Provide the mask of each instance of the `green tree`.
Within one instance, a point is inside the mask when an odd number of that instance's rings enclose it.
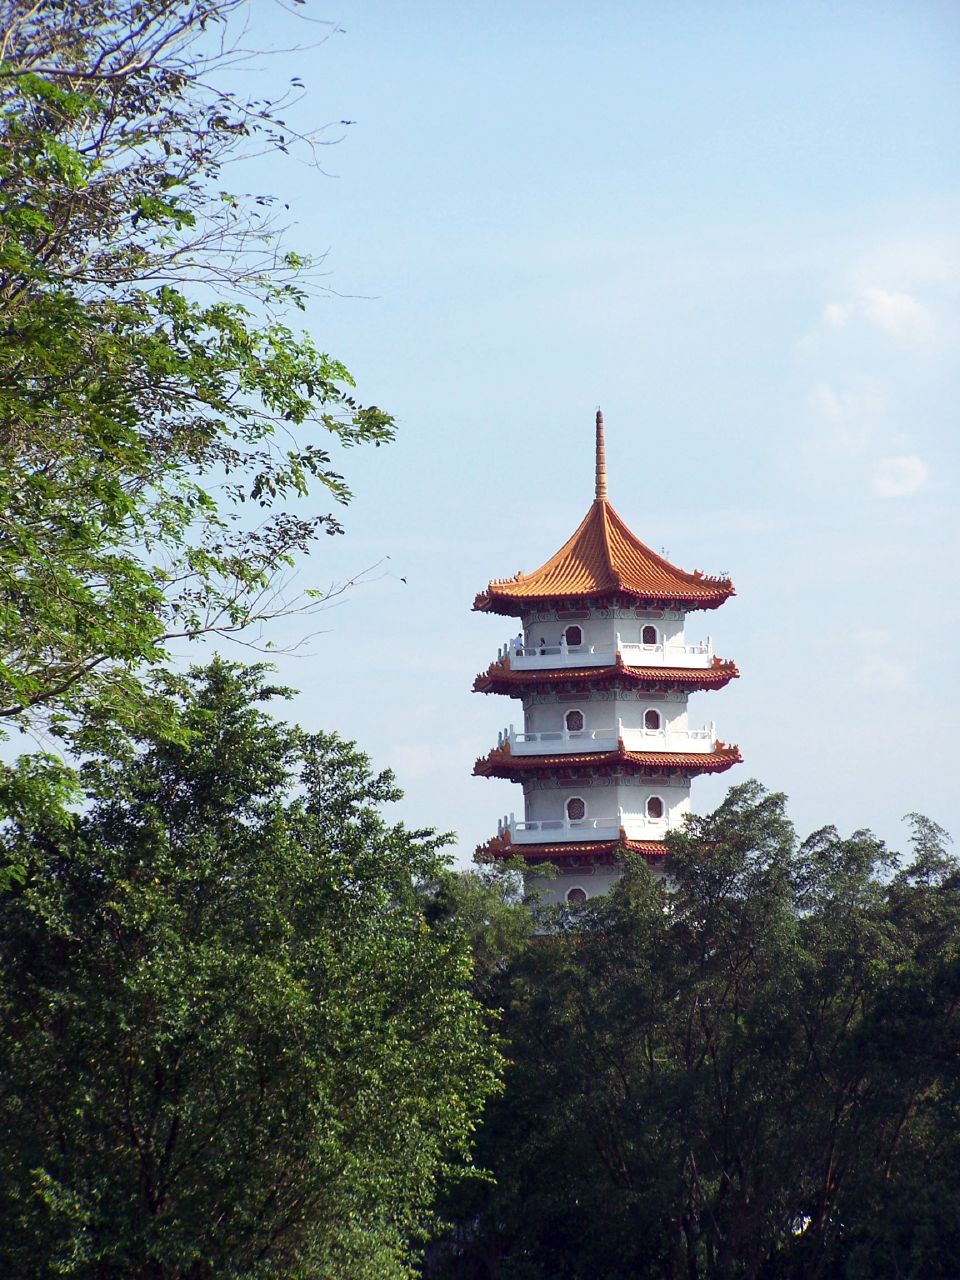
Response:
[[[172,638],[247,632],[282,611],[315,607],[316,598],[284,596],[284,575],[320,532],[340,530],[331,510],[297,512],[290,504],[317,484],[325,500],[344,503],[350,495],[330,448],[390,439],[390,416],[354,400],[349,372],[284,319],[304,303],[310,264],[285,248],[268,197],[239,199],[224,184],[224,168],[249,153],[313,145],[283,124],[281,102],[244,100],[229,90],[229,67],[241,56],[230,35],[244,0],[4,0],[0,5],[0,719],[133,720],[167,704],[150,698],[145,674],[163,665]]]
[[[448,921],[465,932],[470,942],[473,961],[473,991],[489,1010],[498,1011],[507,998],[513,965],[526,949],[535,930],[536,915],[525,889],[525,867],[520,858],[504,864],[487,863],[469,870],[445,869],[428,889],[428,914],[433,923]]]
[[[495,1081],[496,1060],[482,1010],[470,993],[471,967],[466,934],[448,915],[429,924],[423,887],[443,878],[442,838],[386,823],[378,808],[399,796],[390,774],[371,775],[366,758],[335,736],[307,734],[271,719],[256,704],[279,692],[264,685],[261,672],[217,664],[178,683],[184,741],[121,734],[83,768],[82,813],[67,803],[68,776],[55,764],[25,761],[5,779],[3,842],[26,873],[0,900],[0,1273],[20,1277],[120,1278],[338,1277],[376,1280],[408,1274],[409,1240],[425,1229],[437,1181],[466,1168],[473,1124]]]
[[[496,1182],[467,1188],[451,1212],[459,1226],[431,1256],[432,1276],[495,1280],[876,1280],[889,1276],[945,1280],[953,1274],[960,1227],[960,1200],[956,1188],[960,982],[960,869],[934,824],[916,819],[913,860],[904,867],[868,832],[845,839],[829,828],[798,844],[784,814],[784,799],[751,784],[733,789],[720,809],[670,837],[669,890],[640,863],[628,863],[616,892],[567,914],[512,967],[503,1027],[508,1065],[504,1096],[493,1103],[479,1138],[478,1156]]]

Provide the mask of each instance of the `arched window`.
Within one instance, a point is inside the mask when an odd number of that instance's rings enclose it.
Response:
[[[584,727],[584,717],[582,712],[578,709],[570,709],[565,714],[565,726],[567,731],[572,732],[582,731]]]
[[[656,627],[648,624],[642,628],[641,641],[644,645],[656,645],[658,642],[658,636]]]
[[[646,806],[647,817],[654,820],[658,820],[664,818],[664,803],[661,797],[657,796],[650,796],[647,801]]]
[[[585,817],[586,809],[585,803],[583,799],[579,797],[571,797],[566,802],[565,808],[567,819],[573,821],[577,821],[581,820]]]
[[[572,625],[566,628],[564,632],[564,639],[568,647],[576,647],[582,645],[582,632],[580,626]]]
[[[566,898],[567,902],[573,904],[579,904],[587,901],[587,893],[582,887],[573,887],[567,891]]]
[[[648,730],[660,730],[662,725],[661,713],[658,710],[650,708],[645,711],[644,716],[644,728]]]

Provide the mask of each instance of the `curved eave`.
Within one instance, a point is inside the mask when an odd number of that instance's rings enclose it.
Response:
[[[608,607],[615,602],[658,609],[676,609],[685,612],[718,608],[736,593],[732,584],[722,583],[709,593],[672,593],[668,595],[633,591],[622,585],[585,594],[534,594],[508,593],[499,589],[497,584],[491,582],[486,590],[477,594],[472,607],[474,611],[494,613],[502,616],[521,617],[532,610],[555,609],[574,610],[595,607]]]
[[[515,670],[510,667],[509,658],[493,662],[487,671],[478,675],[473,684],[473,691],[520,697],[532,692],[541,692],[573,685],[589,688],[607,688],[615,686],[620,688],[706,690],[721,688],[740,675],[735,663],[715,657],[713,667],[707,669],[626,667],[620,664],[601,668],[575,668],[547,670]]]
[[[587,770],[608,773],[618,769],[641,774],[683,773],[692,776],[704,773],[720,773],[743,761],[738,747],[719,742],[713,753],[647,752],[631,752],[622,747],[618,751],[606,752],[572,753],[559,755],[513,755],[508,746],[493,749],[488,755],[477,760],[472,773],[477,776],[515,780],[525,774],[544,772],[555,776],[577,774]]]
[[[668,853],[666,843],[655,841],[638,841],[622,837],[618,840],[570,843],[554,843],[513,845],[508,836],[497,836],[477,848],[475,856],[477,861],[498,860],[520,857],[525,861],[537,863],[546,862],[562,864],[573,859],[582,860],[586,858],[596,862],[607,863],[614,862],[622,852],[630,852],[641,855],[650,861],[661,861]]]
[[[600,492],[573,535],[556,554],[532,573],[491,581],[474,603],[475,609],[514,615],[538,605],[618,599],[666,607],[677,606],[688,609],[716,608],[734,592],[730,578],[708,576],[698,570],[690,573],[669,562],[639,540]]]

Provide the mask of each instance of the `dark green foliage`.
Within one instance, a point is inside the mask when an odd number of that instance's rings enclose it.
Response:
[[[489,1009],[497,1010],[507,997],[514,964],[527,948],[535,926],[535,918],[524,892],[524,864],[518,859],[514,862],[483,865],[468,872],[445,870],[429,888],[428,918],[438,926],[445,921],[464,931],[470,942],[473,961],[473,990]]]
[[[120,735],[83,769],[83,813],[65,805],[66,777],[56,766],[27,763],[5,778],[3,839],[10,860],[25,871],[0,900],[0,1274],[21,1277],[120,1278],[338,1277],[375,1280],[407,1274],[407,1242],[426,1223],[437,1179],[465,1163],[474,1120],[493,1085],[496,1062],[482,1010],[470,993],[471,965],[464,931],[448,918],[430,925],[420,886],[444,876],[440,838],[386,824],[377,808],[398,795],[390,774],[371,775],[366,758],[333,735],[309,735],[274,721],[256,707],[272,693],[258,673],[217,664],[179,688],[181,741]]]
[[[244,4],[235,0],[3,0],[0,17],[0,719],[51,719],[60,727],[119,718],[129,724],[166,711],[142,676],[163,663],[171,638],[243,631],[288,610],[315,607],[314,597],[286,598],[283,576],[319,533],[340,529],[330,510],[299,510],[295,502],[317,485],[326,504],[349,499],[331,448],[390,439],[390,416],[355,401],[347,369],[288,326],[284,314],[303,306],[305,260],[284,250],[266,198],[238,199],[222,186],[224,167],[252,151],[286,150],[292,140],[273,102],[243,100],[227,90],[221,68],[235,58],[230,20]]]
[[[478,1154],[497,1182],[465,1188],[450,1205],[457,1227],[431,1255],[428,1275],[466,1280],[862,1280],[949,1280],[960,1251],[960,1192],[958,1186],[960,1095],[960,870],[934,823],[914,818],[914,860],[904,868],[867,832],[843,840],[830,828],[797,845],[781,798],[750,784],[733,790],[719,811],[671,837],[669,892],[640,864],[630,864],[610,899],[593,901],[515,961],[505,993],[506,1091],[492,1106],[480,1135]]]

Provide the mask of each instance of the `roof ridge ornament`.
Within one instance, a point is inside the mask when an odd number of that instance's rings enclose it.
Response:
[[[606,470],[604,431],[604,423],[602,411],[598,406],[596,413],[596,491],[595,496],[598,501],[607,501]]]

